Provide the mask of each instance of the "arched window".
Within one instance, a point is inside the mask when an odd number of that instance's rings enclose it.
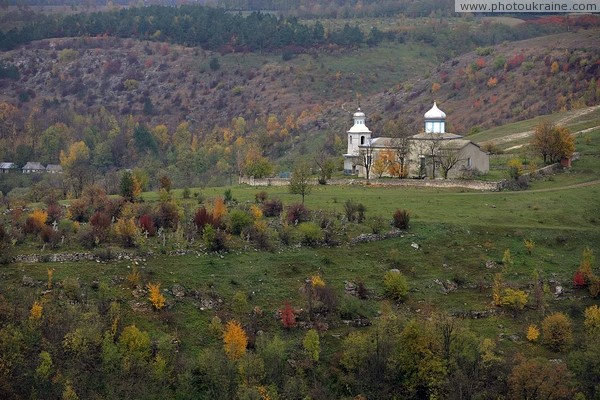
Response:
[[[352,144],[352,137],[350,134],[349,139],[349,143]]]
[[[364,145],[365,141],[365,136],[361,136],[361,145]]]

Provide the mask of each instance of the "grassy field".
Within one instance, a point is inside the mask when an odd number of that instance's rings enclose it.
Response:
[[[571,282],[585,246],[600,254],[600,183],[597,178],[600,167],[598,134],[577,144],[584,157],[569,171],[534,183],[531,190],[493,193],[454,190],[376,187],[372,186],[318,186],[306,199],[307,208],[342,214],[345,200],[364,203],[367,208],[367,224],[338,224],[348,239],[370,231],[368,223],[375,215],[389,219],[396,208],[407,209],[411,216],[410,228],[397,238],[353,245],[344,242],[337,247],[275,246],[272,251],[259,251],[239,237],[232,237],[232,250],[225,254],[206,253],[196,243],[186,243],[168,238],[165,245],[160,238],[148,238],[132,258],[105,262],[17,263],[3,267],[0,291],[16,304],[33,301],[42,289],[22,287],[24,274],[39,282],[47,280],[47,268],[55,268],[55,282],[78,279],[83,299],[111,298],[122,304],[124,324],[134,323],[153,337],[168,334],[179,339],[182,351],[194,353],[216,340],[207,333],[210,321],[216,314],[223,320],[234,318],[249,322],[252,308],[262,309],[255,322],[260,330],[270,334],[281,331],[280,323],[274,315],[286,300],[298,308],[307,308],[307,301],[302,289],[308,277],[319,273],[338,296],[338,314],[327,319],[330,328],[322,338],[325,353],[329,355],[340,349],[340,339],[353,329],[342,323],[338,315],[377,317],[384,300],[383,275],[391,268],[397,268],[407,276],[410,288],[408,299],[394,306],[403,319],[417,318],[441,311],[456,315],[485,311],[491,313],[486,319],[461,318],[458,323],[482,337],[494,339],[502,351],[554,358],[564,356],[526,342],[524,333],[529,324],[539,324],[544,315],[533,307],[533,274],[536,269],[548,287],[542,299],[547,311],[563,311],[575,320],[575,335],[582,338],[581,323],[584,309],[595,302],[584,289],[574,289]],[[504,278],[508,285],[529,292],[530,307],[517,314],[492,306],[491,287],[495,274],[501,271],[503,255],[508,248],[512,255],[513,265]],[[168,312],[159,313],[134,307],[139,302],[147,304],[146,296],[136,297],[127,280],[134,268],[140,271],[142,282],[159,282],[165,290],[179,283],[189,292],[184,298],[176,298],[167,290]],[[255,194],[263,190],[287,204],[300,201],[299,196],[289,194],[286,187],[259,188],[235,186],[230,188],[238,203],[253,203]],[[344,293],[346,281],[363,282],[371,294],[366,301]],[[201,192],[207,202],[223,193],[226,188],[202,188],[191,192]],[[237,292],[244,295],[249,301],[244,311],[237,311],[233,299]],[[206,310],[199,299],[214,299],[215,308]],[[144,200],[149,203],[157,199],[157,193],[144,193]],[[565,296],[556,298],[553,294],[558,285],[564,288]],[[285,336],[297,340],[305,333],[298,330]],[[534,241],[533,250],[527,251],[524,240]],[[166,255],[180,250],[190,250],[186,255]],[[92,281],[100,282],[100,290],[90,289]],[[182,191],[176,190],[173,195],[181,201]],[[458,285],[447,292],[443,286]],[[509,335],[520,340],[503,339]],[[144,254],[150,250],[155,256]]]

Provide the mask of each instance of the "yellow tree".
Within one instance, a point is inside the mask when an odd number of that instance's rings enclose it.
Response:
[[[224,349],[228,358],[232,360],[236,360],[242,357],[246,352],[248,341],[247,334],[241,326],[239,322],[232,320],[227,323],[223,335]]]
[[[565,157],[569,157],[573,154],[575,149],[574,140],[568,128],[556,126],[552,122],[544,121],[535,128],[533,139],[530,145],[543,156],[544,163],[551,163],[560,161],[561,158]]]
[[[154,283],[148,283],[147,287],[149,292],[149,299],[153,306],[157,310],[161,310],[165,305],[165,297],[160,291],[160,283],[152,284]]]
[[[91,176],[90,159],[90,151],[86,144],[82,141],[72,143],[67,152],[61,151],[60,156],[60,162],[75,197],[79,197],[82,192],[83,188]]]

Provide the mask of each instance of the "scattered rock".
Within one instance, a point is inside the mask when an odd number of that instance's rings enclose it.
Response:
[[[557,285],[554,293],[555,297],[559,297],[563,295],[564,293],[563,287],[559,285]]]
[[[22,279],[22,283],[24,287],[25,286],[31,287],[35,286],[35,281],[31,277],[24,275]]]
[[[345,325],[353,327],[364,327],[372,325],[370,319],[366,318],[359,318],[361,317],[350,320],[344,320],[342,321]]]
[[[485,267],[489,269],[496,268],[497,266],[496,262],[492,260],[487,260],[485,264]]]
[[[355,296],[358,294],[358,289],[357,285],[353,282],[345,281],[345,292],[350,295]]]
[[[172,293],[174,297],[179,298],[181,298],[185,297],[186,293],[185,289],[182,285],[178,284],[174,284],[171,290]]]
[[[446,294],[457,290],[458,289],[458,285],[454,282],[449,280],[441,281],[438,279],[434,279],[434,283],[441,286],[442,288],[442,293]]]

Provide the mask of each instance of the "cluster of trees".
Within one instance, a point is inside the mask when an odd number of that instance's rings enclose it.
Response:
[[[248,122],[241,116],[235,117],[225,126],[217,126],[193,129],[189,122],[182,122],[173,130],[162,124],[150,126],[136,118],[128,116],[120,120],[101,106],[98,113],[85,115],[74,113],[60,114],[61,122],[55,122],[38,108],[34,108],[28,115],[23,115],[19,109],[10,103],[2,102],[0,108],[0,160],[14,162],[20,167],[29,161],[61,164],[65,172],[62,177],[35,177],[33,183],[56,189],[63,196],[79,197],[84,186],[93,182],[99,183],[111,194],[115,194],[118,181],[117,171],[127,168],[146,171],[144,182],[157,182],[162,175],[169,175],[176,187],[199,185],[211,177],[220,176],[223,182],[232,181],[234,176],[239,174],[261,178],[273,174],[274,165],[267,155],[278,155],[293,144],[294,137],[299,134],[298,117],[292,113],[281,119],[272,113]],[[4,176],[0,183],[0,190],[6,194],[15,188],[29,185],[19,176]],[[144,184],[142,189],[146,190],[152,187]]]
[[[123,9],[115,11],[48,17],[32,26],[28,26],[0,33],[0,49],[11,49],[23,43],[46,38],[108,35],[113,36],[166,41],[213,50],[221,50],[226,46],[233,50],[242,51],[270,51],[292,46],[305,49],[330,43],[342,45],[356,45],[364,43],[365,38],[357,27],[346,27],[339,31],[334,31],[327,34],[322,24],[318,22],[311,26],[300,23],[295,17],[279,18],[270,14],[256,13],[245,16],[227,12],[223,9],[192,5],[184,5],[177,7],[155,6]]]

